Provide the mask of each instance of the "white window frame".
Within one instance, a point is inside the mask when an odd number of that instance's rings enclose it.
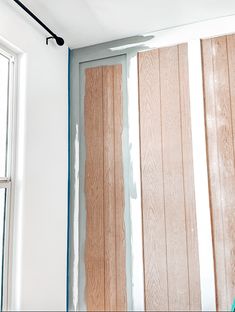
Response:
[[[7,161],[6,176],[0,178],[0,189],[5,189],[7,193],[6,196],[5,212],[4,225],[4,234],[3,240],[4,240],[2,260],[3,261],[1,271],[2,269],[2,278],[0,288],[0,305],[1,303],[0,309],[3,311],[7,309],[8,303],[8,290],[9,270],[10,248],[11,226],[13,217],[12,210],[12,202],[13,204],[12,195],[13,194],[12,187],[12,180],[14,163],[15,129],[15,107],[16,65],[16,54],[15,54],[7,48],[1,45],[0,46],[0,54],[7,58],[9,61],[9,69],[8,92],[8,109],[7,132]]]

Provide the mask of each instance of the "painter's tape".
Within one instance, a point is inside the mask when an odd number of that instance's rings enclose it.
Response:
[[[231,311],[234,312],[235,312],[235,297],[233,302]]]
[[[68,50],[68,131],[68,159],[68,170],[67,199],[67,211],[68,209],[67,220],[67,267],[66,287],[66,311],[69,311],[69,286],[70,266],[69,264],[70,260],[70,90],[70,62],[71,52],[69,48]]]

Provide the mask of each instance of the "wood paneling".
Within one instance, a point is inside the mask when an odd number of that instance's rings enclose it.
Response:
[[[86,161],[85,170],[85,186],[86,208],[87,215],[85,251],[86,285],[86,303],[88,311],[124,311],[127,309],[126,286],[125,234],[124,221],[124,192],[123,177],[122,154],[122,122],[123,118],[122,107],[122,69],[121,65],[114,65],[87,69],[85,73],[85,99],[84,103],[85,119]]]
[[[199,264],[198,255],[197,234],[194,189],[190,118],[187,55],[187,44],[178,46],[139,53],[138,58],[139,84],[140,126],[142,198],[143,222],[144,261],[145,293],[145,303],[147,311],[201,310],[200,295]]]
[[[183,177],[184,181],[185,211],[186,228],[188,249],[187,251],[188,255],[188,269],[190,308],[192,310],[200,310],[201,299],[199,274],[199,263],[198,248],[197,231],[195,197],[194,190],[193,161],[192,148],[191,125],[190,112],[189,89],[187,49],[187,45],[178,45],[179,53],[179,66],[180,96],[181,115],[182,147]]]
[[[207,144],[208,152],[209,182],[212,219],[214,253],[215,263],[216,291],[217,305],[217,310],[230,310],[235,296],[235,191],[234,145],[235,111],[235,35],[203,40],[202,43],[203,68],[206,123]]]
[[[126,283],[126,260],[124,256],[125,254],[125,239],[124,216],[124,190],[123,175],[122,152],[122,130],[123,126],[122,123],[123,119],[122,102],[122,96],[121,81],[122,73],[121,66],[118,66],[114,72],[114,123],[115,133],[114,137],[115,147],[114,163],[115,167],[115,193],[116,215],[116,258],[117,266],[116,264],[117,286],[117,303],[116,310],[119,311],[127,310]]]
[[[105,297],[105,307],[112,312],[116,307],[116,274],[113,274],[113,271],[116,267],[116,234],[115,227],[116,223],[115,208],[115,191],[114,187],[115,183],[115,177],[114,156],[115,152],[114,143],[114,109],[113,100],[114,96],[113,91],[114,88],[113,83],[113,68],[109,67],[103,70],[103,82],[104,86],[110,86],[108,87],[104,87],[103,92],[103,111],[104,121],[103,119],[104,127],[104,167],[104,187],[103,191],[105,195],[104,198],[104,211],[105,235],[104,239],[105,247]]]
[[[87,306],[89,310],[103,310],[104,306],[104,293],[105,289],[104,280],[104,209],[103,183],[104,179],[103,154],[104,146],[103,131],[103,111],[102,88],[102,68],[96,68],[94,69],[87,69],[86,74],[85,110],[85,126],[86,148],[86,160],[85,169],[86,173],[85,182],[86,206],[86,217],[87,221],[86,234],[85,264],[86,268],[86,296]]]

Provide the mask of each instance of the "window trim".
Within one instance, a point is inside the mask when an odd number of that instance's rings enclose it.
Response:
[[[6,160],[6,170],[5,177],[0,177],[0,189],[6,189],[5,198],[4,225],[3,240],[2,263],[2,272],[0,288],[0,308],[2,311],[8,310],[9,294],[8,284],[9,286],[11,272],[10,272],[12,252],[12,241],[13,209],[13,194],[14,186],[12,182],[14,174],[14,170],[16,143],[16,106],[17,78],[17,54],[12,51],[5,46],[0,43],[0,54],[5,57],[9,60],[9,67],[8,90],[8,99],[7,132],[7,138],[6,145],[7,143]]]

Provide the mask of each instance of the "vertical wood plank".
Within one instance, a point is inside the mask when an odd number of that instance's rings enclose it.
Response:
[[[218,152],[218,161],[219,169],[217,173],[220,177],[220,202],[219,206],[222,225],[222,236],[224,241],[223,244],[224,247],[222,255],[221,251],[223,250],[217,248],[217,256],[223,258],[225,266],[224,270],[225,270],[226,303],[223,309],[230,310],[233,299],[233,297],[229,303],[228,292],[229,287],[228,282],[230,273],[229,270],[230,265],[228,263],[230,260],[228,244],[227,234],[228,236],[227,222],[226,218],[229,217],[229,212],[230,208],[229,201],[232,198],[230,193],[233,189],[228,186],[233,181],[228,181],[227,177],[234,175],[234,168],[233,164],[234,160],[233,150],[231,118],[230,95],[228,76],[227,42],[226,36],[212,39],[213,62],[214,70],[214,85],[215,103],[216,125]],[[218,294],[220,291],[220,286],[217,284]]]
[[[179,70],[180,92],[181,113],[182,145],[184,176],[185,208],[188,249],[187,248],[188,256],[189,291],[190,307],[190,311],[200,311],[201,309],[200,277],[197,234],[196,213],[195,201],[194,186],[193,164],[192,145],[191,125],[190,114],[189,82],[188,67],[188,62],[187,58],[188,52],[187,44],[182,44],[178,46],[179,52]]]
[[[201,310],[199,262],[195,203],[191,132],[187,54],[187,45],[182,45],[139,53],[138,58],[139,84],[140,128],[142,200],[143,222],[144,261],[145,289],[145,298],[146,310],[162,311],[171,310],[181,310]]]
[[[86,277],[86,299],[87,309],[90,311],[104,311],[104,228],[103,197],[103,143],[103,113],[102,82],[102,68],[86,69],[86,84],[84,105],[85,117],[85,130],[86,148],[85,179],[86,208],[87,214],[85,259]]]
[[[179,75],[178,52],[178,47],[171,47],[169,48],[160,49],[160,77],[161,81],[162,125],[163,155],[164,185],[164,189],[166,222],[167,254],[168,271],[169,307],[169,311],[189,310],[189,292],[188,269],[187,246],[187,237],[185,219],[185,205],[184,190],[182,149],[181,126],[179,87]]]
[[[228,297],[229,305],[234,300],[235,294],[235,233],[234,228],[235,230],[235,198],[234,194],[235,186],[235,177],[233,174],[232,180],[228,179],[227,189],[230,205],[226,218],[227,238],[229,254],[229,260],[227,264],[228,266],[227,271],[228,269]],[[234,89],[235,83],[235,35],[227,36],[227,44],[228,60],[229,74],[230,90],[231,112],[232,134],[233,153],[235,149],[235,87]],[[234,169],[234,165],[235,159],[233,154],[233,167]],[[230,197],[232,193],[234,196]]]
[[[115,193],[116,215],[116,270],[117,280],[116,289],[117,293],[116,295],[117,303],[116,307],[117,311],[127,311],[126,276],[126,260],[125,253],[126,255],[125,235],[124,212],[124,186],[123,175],[122,152],[122,133],[123,125],[122,92],[122,65],[114,65],[114,75],[113,79],[114,87],[114,127],[115,131],[114,136],[115,152],[114,156],[115,176]]]
[[[144,271],[145,277],[145,307],[147,311],[164,311],[168,310],[168,296],[167,273],[166,245],[165,230],[165,218],[163,188],[162,147],[161,128],[161,114],[160,91],[159,68],[159,54],[158,50],[154,50],[138,54],[139,80],[140,126],[141,168],[142,196],[143,224]]]
[[[85,185],[86,205],[87,214],[85,258],[86,276],[86,303],[89,311],[123,311],[127,310],[126,274],[126,257],[124,211],[124,189],[122,155],[122,131],[123,127],[122,122],[123,118],[122,103],[122,66],[120,65],[91,68],[86,70],[85,103],[85,129],[86,151]]]
[[[220,202],[221,194],[220,190],[219,173],[218,150],[217,141],[216,118],[214,84],[214,75],[213,56],[212,43],[211,39],[202,40],[203,66],[204,90],[205,103],[206,121],[207,144],[208,154],[209,182],[210,195],[212,222],[214,253],[215,261],[216,293],[217,291],[216,300],[217,308],[226,306],[226,287],[225,276],[224,249],[223,228],[221,220],[222,219],[220,207]],[[220,252],[216,247],[216,241],[220,241]],[[220,285],[220,296],[218,296],[218,285]],[[220,274],[216,274],[218,269],[220,270]]]
[[[235,205],[235,197],[234,142],[234,103],[235,99],[234,94],[234,48],[233,36],[224,36],[202,41],[204,86],[205,92],[206,124],[208,152],[209,178],[210,183],[211,201],[214,246],[216,285],[217,305],[217,310],[229,310],[233,301],[235,289],[235,270],[234,259],[235,242],[234,237],[235,215],[234,211]]]
[[[116,311],[116,269],[116,251],[115,247],[116,243],[116,232],[115,230],[116,226],[115,203],[115,192],[114,188],[115,184],[115,165],[114,160],[115,154],[114,127],[114,96],[113,73],[113,66],[105,66],[103,69],[103,103],[104,137],[104,213],[104,222],[105,234],[104,238],[105,242],[105,311]]]

